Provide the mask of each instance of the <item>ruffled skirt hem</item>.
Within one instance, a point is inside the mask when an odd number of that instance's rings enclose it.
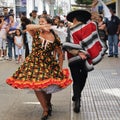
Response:
[[[66,88],[68,86],[72,83],[72,80],[68,78],[69,74],[68,76],[69,73],[64,71],[63,73],[65,74],[66,78],[65,77],[62,81],[59,77],[59,79],[57,78],[50,78],[42,80],[35,81],[25,80],[26,81],[16,79],[13,77],[8,78],[6,81],[7,84],[17,89],[17,88],[24,89],[29,89],[38,90],[46,88],[49,86],[54,85],[56,85],[61,88]]]

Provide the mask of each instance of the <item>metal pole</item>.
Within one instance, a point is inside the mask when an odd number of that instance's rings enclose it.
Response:
[[[58,8],[59,10],[58,5],[58,0],[57,1],[57,15],[59,11]]]
[[[43,10],[46,10],[45,1],[46,0],[43,0]]]
[[[35,0],[33,0],[33,8],[35,11]]]
[[[70,8],[70,12],[71,10],[71,0],[69,0]]]

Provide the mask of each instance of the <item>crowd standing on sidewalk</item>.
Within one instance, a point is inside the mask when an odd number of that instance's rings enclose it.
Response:
[[[2,22],[0,24],[1,28],[0,33],[1,38],[0,43],[0,61],[5,60],[6,60],[10,61],[15,60],[17,64],[18,62],[18,55],[16,53],[14,39],[16,29],[20,29],[22,33],[23,41],[24,44],[23,45],[24,50],[23,55],[26,58],[32,51],[32,42],[33,38],[32,37],[29,33],[30,32],[26,31],[26,26],[29,24],[34,24],[38,25],[39,23],[39,18],[45,16],[50,17],[50,18],[52,21],[52,25],[56,26],[56,29],[60,29],[58,30],[61,31],[61,35],[60,37],[64,37],[64,38],[60,38],[62,39],[61,42],[62,44],[65,41],[65,37],[62,33],[64,30],[66,33],[67,26],[66,28],[66,23],[63,22],[67,19],[61,20],[60,16],[55,16],[51,17],[51,16],[47,14],[47,11],[42,11],[44,12],[40,15],[38,15],[36,10],[32,10],[30,14],[30,16],[28,19],[24,14],[20,14],[20,21],[17,21],[17,19],[15,19],[14,12],[12,9],[9,12],[7,7],[4,7],[3,9],[3,13],[0,14],[0,19]],[[3,29],[4,31],[4,40],[2,39],[3,35]],[[3,24],[4,22],[4,26]]]
[[[60,72],[62,68],[62,62],[65,58],[64,54],[67,50],[68,59],[68,63],[73,80],[73,95],[72,99],[75,104],[74,109],[74,113],[79,113],[81,104],[81,95],[87,79],[88,71],[91,71],[93,69],[93,65],[100,60],[106,50],[106,47],[108,47],[108,57],[113,57],[114,55],[117,59],[119,54],[118,51],[118,43],[119,39],[118,35],[120,34],[120,19],[116,16],[113,13],[110,8],[111,14],[111,20],[105,18],[103,13],[96,12],[96,6],[99,1],[95,0],[92,5],[91,13],[85,11],[80,10],[76,11],[79,13],[72,12],[68,13],[67,17],[63,19],[59,16],[51,16],[47,14],[47,11],[43,11],[42,15],[38,15],[36,10],[31,11],[29,19],[24,15],[20,15],[20,23],[15,20],[14,15],[14,11],[12,10],[8,11],[8,7],[3,9],[4,14],[0,14],[0,61],[5,60],[11,61],[13,60],[17,61],[14,63],[24,63],[20,67],[18,71],[13,74],[12,78],[7,79],[7,83],[14,86],[19,88],[21,87],[25,88],[30,87],[27,80],[24,87],[21,82],[19,85],[20,81],[16,81],[16,79],[29,80],[33,82],[38,80],[38,70],[40,75],[39,78],[43,77],[42,79],[48,78],[45,74],[48,75],[52,68],[49,70],[46,69],[47,62],[49,62],[49,59],[44,58],[49,50],[53,51],[48,55],[55,56],[52,59],[53,65],[57,63],[54,60],[60,60],[61,65],[58,68],[58,64],[56,65],[57,73],[52,72],[49,76],[53,75],[53,79],[55,74],[59,73],[59,76],[57,75],[60,79],[64,79],[64,73]],[[49,114],[50,116],[52,109],[51,102],[52,92],[45,94],[48,89],[44,89],[44,87],[36,86],[44,91],[35,90],[35,93],[43,108],[43,115],[41,120],[46,120]],[[96,37],[95,41],[100,38],[97,42],[99,48],[93,45],[94,49],[89,48],[89,43],[91,47],[91,42],[86,42],[83,40],[87,40],[85,36],[89,36],[92,38]],[[54,47],[51,46],[51,41],[48,40],[53,37],[59,39],[59,42],[57,41]],[[50,23],[50,27],[45,27],[47,26],[39,27],[45,23],[47,24]],[[59,51],[53,48],[56,46],[61,49],[61,52],[57,52]],[[42,59],[47,60],[44,66]],[[52,37],[48,36],[50,31],[52,33]],[[40,43],[36,40],[42,39],[42,43]],[[40,58],[40,63],[38,63],[38,53]],[[97,58],[97,56],[101,50],[100,57]],[[84,31],[89,31],[85,34],[81,33]],[[85,17],[83,14],[84,12],[88,14]],[[31,73],[31,68],[34,68],[33,73]],[[40,52],[39,49],[42,50],[44,49],[43,53]],[[96,57],[91,53],[96,53]],[[38,32],[40,35],[38,38],[37,34]],[[62,53],[62,60],[59,59],[61,56]],[[48,48],[49,44],[52,49]],[[31,25],[33,27],[26,28]],[[80,43],[84,45],[80,47]],[[33,62],[37,62],[37,64],[33,64]],[[23,74],[23,78],[19,77]],[[77,62],[72,62],[77,59]],[[62,52],[62,46],[64,49]],[[41,65],[42,69],[39,69]],[[45,70],[44,76],[42,72],[44,72]],[[72,82],[68,80],[70,84]],[[50,30],[49,33],[47,30]],[[36,35],[34,34],[36,31]],[[25,78],[27,75],[27,79]],[[25,52],[22,51],[25,50]],[[98,32],[97,30],[98,27]],[[69,84],[66,85],[65,87]]]

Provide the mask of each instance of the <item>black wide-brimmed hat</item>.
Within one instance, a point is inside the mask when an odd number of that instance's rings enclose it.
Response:
[[[74,11],[73,11],[69,13],[68,13],[67,17],[66,17],[68,21],[73,22],[74,17],[75,18],[78,18],[78,20],[84,23],[86,23],[91,17],[91,13],[85,10],[76,10]]]

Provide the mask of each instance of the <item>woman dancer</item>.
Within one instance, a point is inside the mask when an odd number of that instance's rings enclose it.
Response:
[[[50,22],[51,22],[50,18],[46,17],[41,17],[39,21],[40,25],[28,25],[27,28],[28,32],[33,36],[32,51],[26,58],[24,62],[12,76],[13,77],[8,78],[6,82],[10,85],[16,88],[22,88],[22,89],[26,88],[33,89],[43,109],[43,113],[41,119],[42,120],[46,120],[51,113],[52,110],[51,105],[51,94],[60,90],[61,90],[71,84],[71,80],[68,78],[69,74],[67,69],[62,70],[62,65],[63,61],[62,52],[60,44],[60,41],[58,37],[54,32],[55,31],[50,30]],[[54,51],[58,53],[58,60],[56,60],[53,53]]]

